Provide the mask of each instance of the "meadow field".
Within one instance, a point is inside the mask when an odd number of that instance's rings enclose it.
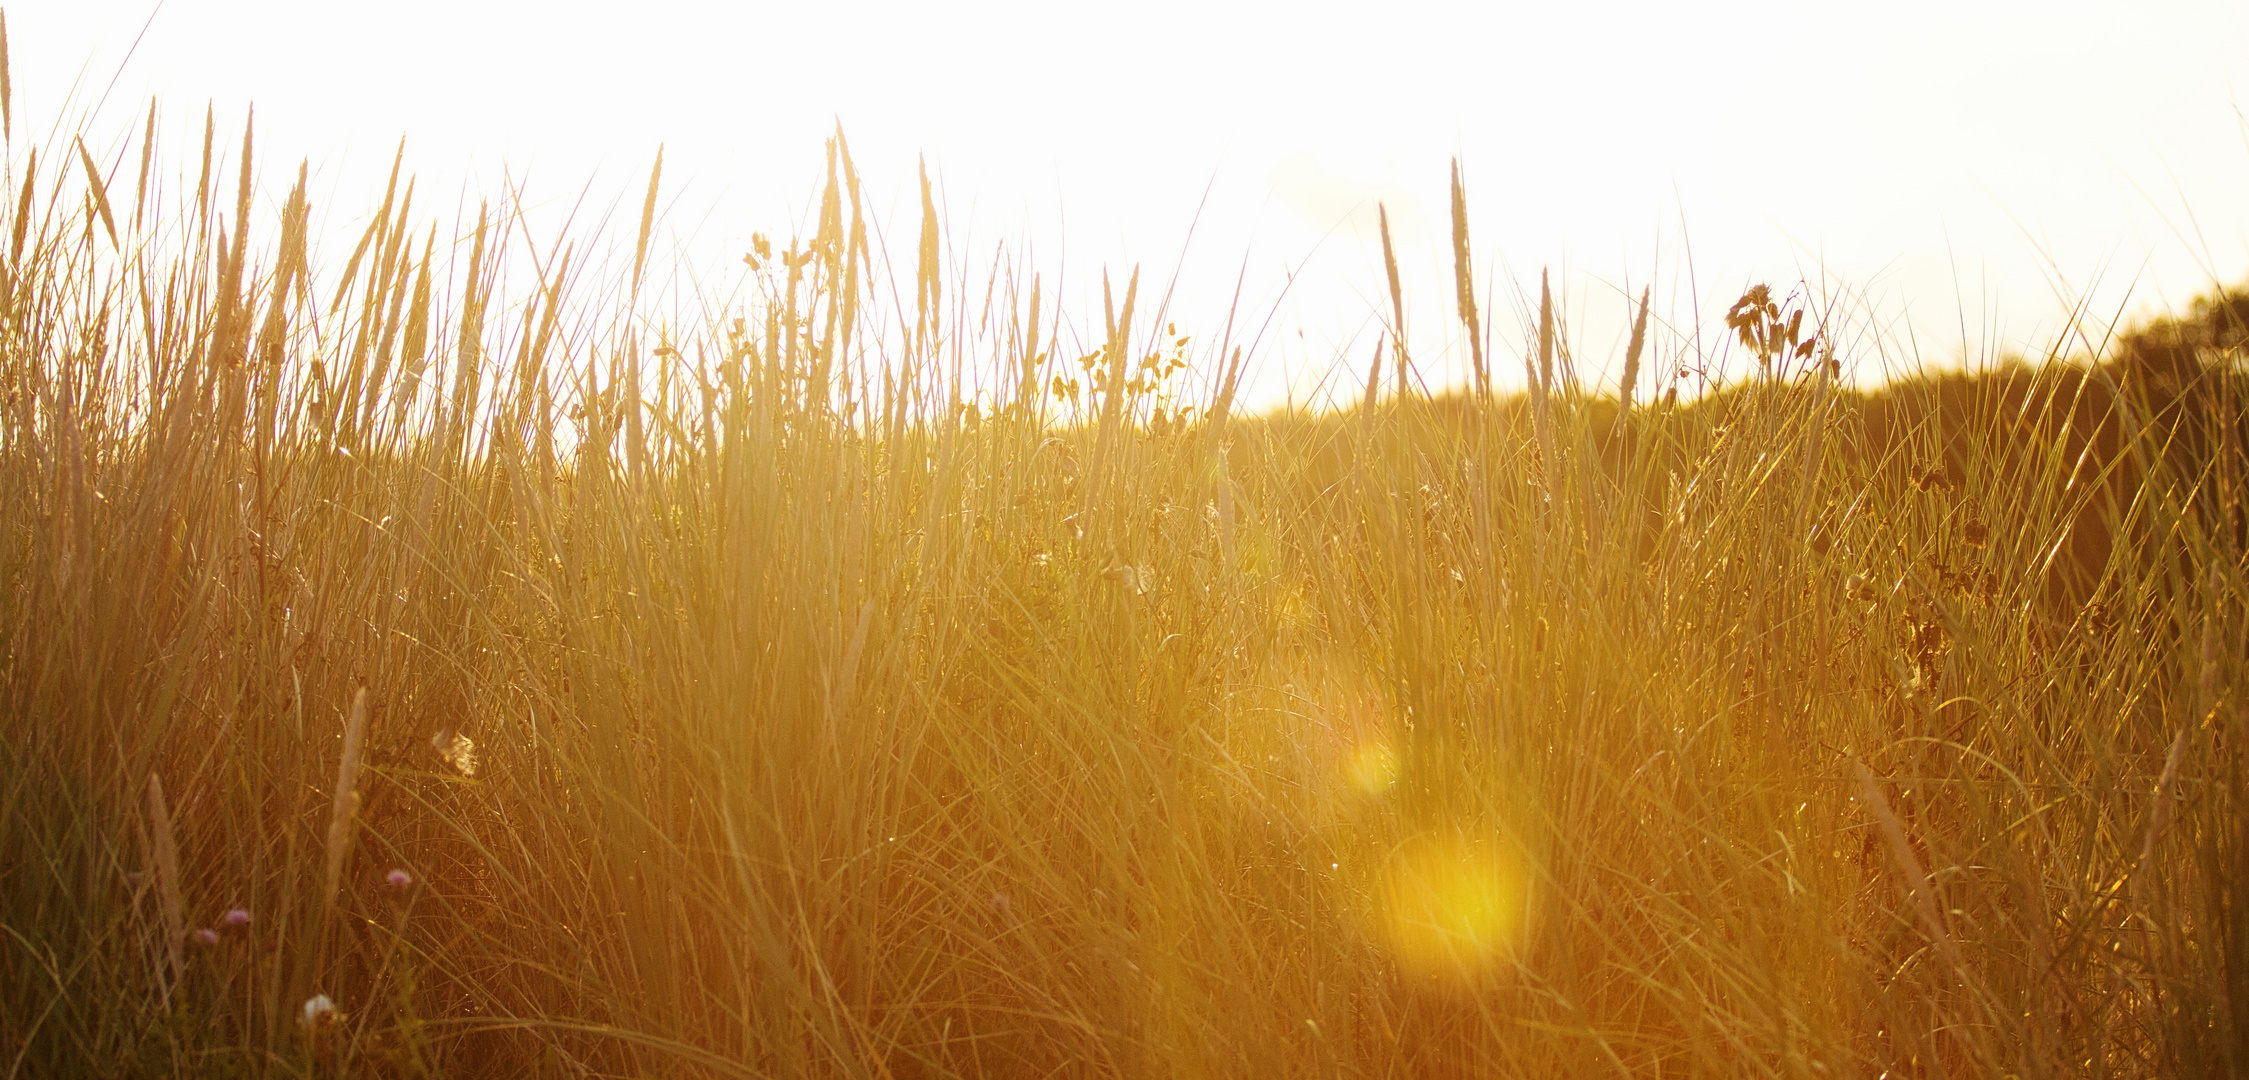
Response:
[[[1523,342],[1491,340],[1492,283],[1473,280],[1467,194],[1454,187],[1460,314],[1478,378],[1432,397],[1396,334],[1359,359],[1352,409],[1254,414],[1235,406],[1241,327],[1166,325],[1151,278],[1120,269],[1102,311],[1063,313],[1031,270],[959,271],[928,195],[910,251],[876,244],[840,134],[806,235],[757,241],[729,280],[655,296],[653,174],[635,237],[533,237],[499,194],[471,219],[433,218],[403,166],[350,245],[316,250],[304,170],[286,202],[261,202],[254,131],[221,120],[167,142],[152,109],[145,133],[9,141],[0,239],[0,1075],[616,1077],[1981,1077],[2249,1075],[2249,793],[2244,787],[2246,294],[2217,289],[2187,312],[2113,334],[2087,316],[2043,356],[1853,388],[1854,340],[1823,297],[1782,281],[1742,296],[1720,341],[1641,316],[1619,382],[1583,374],[1539,284],[1520,286],[1538,329]]]

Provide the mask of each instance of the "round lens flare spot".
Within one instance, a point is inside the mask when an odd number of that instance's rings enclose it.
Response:
[[[1432,835],[1411,840],[1391,855],[1382,880],[1380,921],[1383,935],[1399,965],[1417,974],[1470,976],[1512,955],[1524,936],[1531,878],[1521,855],[1493,840],[1473,844],[1459,837]]]
[[[1386,740],[1374,739],[1361,744],[1351,756],[1348,766],[1349,779],[1353,787],[1367,795],[1379,794],[1393,786],[1397,781],[1399,773],[1397,757]]]

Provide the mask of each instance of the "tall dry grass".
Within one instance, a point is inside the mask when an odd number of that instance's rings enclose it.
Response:
[[[527,235],[505,204],[450,232],[419,219],[402,165],[346,258],[313,250],[303,168],[276,221],[257,209],[255,143],[206,121],[192,184],[168,181],[154,113],[139,142],[10,148],[0,304],[0,1050],[12,1075],[943,1076],[2239,1075],[2249,1070],[2249,936],[2243,933],[2241,357],[2214,353],[2171,398],[2059,358],[1977,379],[1909,381],[1871,400],[1838,384],[1833,321],[1821,305],[1765,294],[1733,311],[1737,341],[1705,354],[1642,314],[1629,363],[1648,401],[1604,399],[1579,381],[1542,282],[1525,397],[1493,400],[1471,278],[1457,298],[1479,356],[1472,396],[1416,396],[1406,341],[1388,334],[1355,414],[1238,416],[1236,343],[1187,341],[1128,276],[1081,357],[1037,278],[955,276],[927,185],[915,259],[894,265],[876,244],[840,137],[810,235],[753,250],[741,288],[655,295],[653,171],[630,259]],[[1730,355],[1751,373],[1685,404],[1670,392]],[[1456,252],[1470,264],[1464,195],[1454,198]],[[1185,359],[1229,359],[1206,383]]]

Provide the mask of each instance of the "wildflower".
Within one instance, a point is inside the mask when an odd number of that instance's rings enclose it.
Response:
[[[387,873],[385,881],[388,887],[394,890],[402,891],[411,886],[413,882],[412,876],[405,870],[401,868],[394,868]]]
[[[308,1030],[314,1030],[340,1021],[341,1017],[332,999],[327,994],[315,994],[303,1004],[299,1019],[300,1025]]]
[[[243,930],[250,926],[253,920],[251,914],[245,909],[237,907],[228,910],[221,918],[222,928],[229,931]]]
[[[1121,564],[1104,570],[1101,576],[1106,580],[1115,582],[1136,596],[1147,593],[1151,587],[1150,576],[1146,568],[1125,564]]]
[[[449,726],[442,729],[432,737],[431,744],[445,761],[465,777],[473,777],[478,767],[475,741]]]
[[[218,933],[211,928],[200,928],[194,932],[193,937],[197,943],[206,946],[216,946],[220,940]]]

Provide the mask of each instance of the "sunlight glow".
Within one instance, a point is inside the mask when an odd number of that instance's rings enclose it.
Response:
[[[1363,742],[1350,759],[1349,773],[1352,786],[1363,794],[1370,795],[1378,794],[1394,786],[1398,778],[1398,764],[1396,756],[1387,740],[1378,738]]]
[[[1167,297],[1163,316],[1198,329],[1195,371],[1209,378],[1230,308],[1250,357],[1242,400],[1251,407],[1351,396],[1340,358],[1363,358],[1388,318],[1375,204],[1390,212],[1415,363],[1431,390],[1463,385],[1469,361],[1452,305],[1446,162],[1461,158],[1499,385],[1516,385],[1540,268],[1549,268],[1588,383],[1616,383],[1631,297],[1652,281],[1659,325],[1689,338],[1748,283],[1806,281],[1886,345],[1853,349],[1868,382],[1912,356],[1935,364],[2044,347],[2079,301],[2100,320],[2171,307],[2249,270],[2249,211],[2237,196],[2249,167],[2235,87],[2249,84],[2249,6],[2223,1],[1850,5],[1390,5],[1378,12],[1324,4],[1152,3],[1129,13],[1004,2],[751,5],[402,0],[381,10],[257,0],[82,0],[12,8],[18,140],[69,114],[101,158],[123,162],[149,96],[159,97],[165,132],[192,133],[209,105],[231,133],[254,102],[269,188],[310,158],[325,252],[356,237],[400,138],[432,213],[467,213],[513,186],[546,215],[532,235],[626,219],[659,144],[666,152],[663,244],[706,271],[732,266],[753,232],[785,236],[811,212],[824,137],[845,130],[889,243],[910,238],[924,160],[949,227],[945,257],[971,274],[1003,248],[1043,273],[1079,344],[1098,344],[1101,272],[1143,267]]]
[[[1516,955],[1527,927],[1530,904],[1530,875],[1523,856],[1488,836],[1472,841],[1458,834],[1437,833],[1415,837],[1394,851],[1385,868],[1381,894],[1383,939],[1402,968],[1416,975],[1470,977]]]

